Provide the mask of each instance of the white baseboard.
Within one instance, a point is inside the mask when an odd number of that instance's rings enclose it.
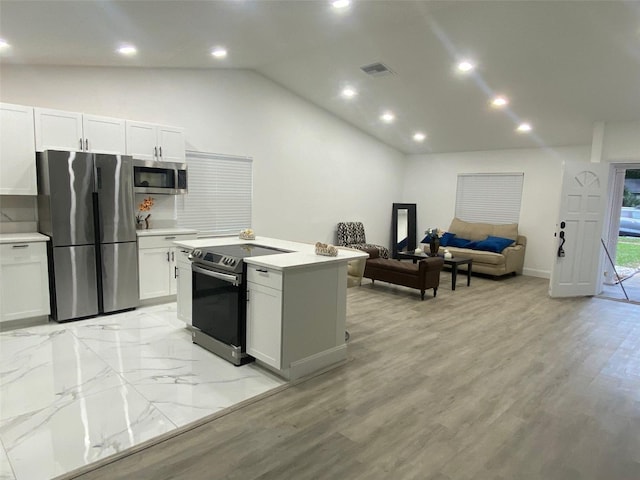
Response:
[[[523,271],[523,275],[541,278],[550,279],[551,272],[546,270],[534,269],[528,268],[524,268]]]

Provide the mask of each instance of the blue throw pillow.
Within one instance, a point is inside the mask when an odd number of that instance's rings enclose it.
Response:
[[[445,232],[440,239],[440,246],[444,247],[451,246],[450,242],[454,239],[455,235],[455,234],[449,232]]]
[[[514,241],[510,239],[499,237],[488,236],[487,239],[483,240],[479,242],[475,245],[475,249],[484,251],[488,251],[496,253],[500,253],[506,248],[514,244]]]
[[[447,245],[448,246],[462,248],[469,248],[468,244],[472,242],[470,240],[461,238],[454,236],[454,237],[450,239]]]

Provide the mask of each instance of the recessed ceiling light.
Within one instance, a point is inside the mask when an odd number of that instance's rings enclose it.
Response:
[[[227,55],[227,51],[225,48],[221,47],[216,47],[211,51],[211,55],[219,59],[225,58]]]
[[[331,3],[332,7],[336,9],[342,9],[346,8],[351,4],[351,0],[333,0]]]
[[[384,112],[380,117],[381,120],[386,123],[390,123],[394,121],[395,119],[395,115],[391,112]]]
[[[415,132],[413,136],[413,140],[417,142],[423,142],[426,138],[426,134],[425,134],[421,132]]]
[[[10,45],[6,40],[2,39],[0,39],[0,49],[5,50],[3,49],[7,49],[11,46]]]
[[[138,52],[137,51],[136,47],[132,45],[124,45],[119,48],[118,47],[118,51],[121,55],[130,56],[134,55]]]
[[[491,106],[495,108],[501,108],[509,104],[509,100],[507,97],[503,96],[495,96],[491,101]]]
[[[517,132],[524,133],[529,132],[532,130],[532,126],[528,123],[524,122],[520,124],[519,124],[517,128],[516,129]]]
[[[352,98],[356,96],[358,92],[355,89],[351,87],[346,87],[342,90],[341,94],[343,97],[348,98]]]
[[[458,71],[462,72],[463,73],[467,73],[475,69],[475,65],[469,60],[463,60],[458,63],[457,67]]]

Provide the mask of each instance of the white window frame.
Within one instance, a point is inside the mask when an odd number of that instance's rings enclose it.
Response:
[[[524,172],[516,172],[514,173],[466,173],[458,175],[457,184],[455,216],[465,221],[472,222],[479,222],[495,224],[504,224],[519,223],[524,179]]]
[[[223,154],[192,151],[186,151],[186,158],[188,173],[188,193],[179,197],[177,203],[177,217],[179,227],[198,229],[199,236],[236,234],[243,229],[252,227],[252,195],[253,189],[252,158]]]

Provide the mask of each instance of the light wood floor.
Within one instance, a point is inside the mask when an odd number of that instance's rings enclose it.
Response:
[[[594,298],[560,300],[547,298],[547,280],[519,276],[496,280],[474,277],[469,288],[460,277],[456,292],[451,291],[449,273],[443,273],[438,296],[419,301],[419,292],[378,282],[348,290],[349,363],[339,368],[289,388],[179,436],[78,477],[84,480],[97,479],[208,479],[432,479],[562,479],[640,479],[640,306]]]

